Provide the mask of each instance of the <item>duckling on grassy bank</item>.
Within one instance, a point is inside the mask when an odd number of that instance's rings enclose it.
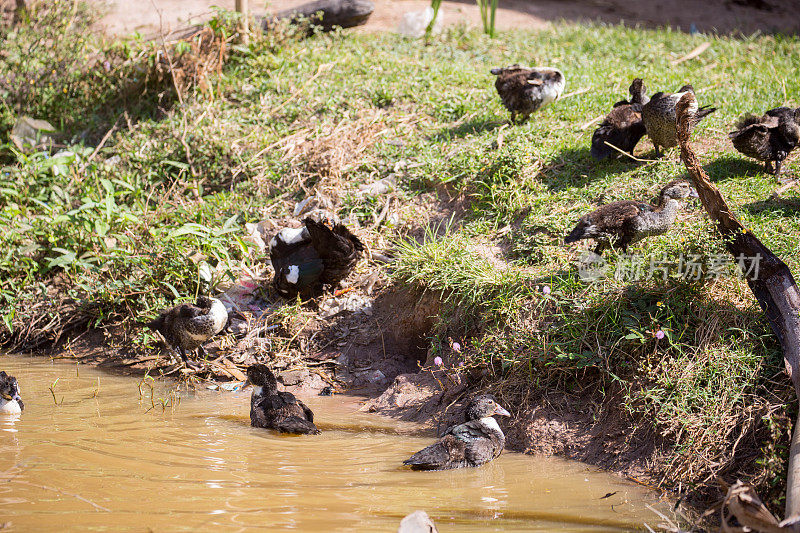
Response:
[[[761,118],[753,115],[745,117],[737,123],[737,130],[728,134],[736,150],[749,157],[765,162],[765,171],[780,176],[782,162],[800,142],[800,108],[794,109],[786,107],[780,107],[767,111]]]
[[[481,395],[471,401],[466,412],[466,422],[449,428],[439,441],[414,454],[402,464],[409,465],[414,470],[440,470],[478,466],[493,460],[501,454],[505,444],[505,437],[493,415],[510,416],[510,413],[498,404],[492,395]]]
[[[284,433],[297,434],[320,434],[319,430],[313,423],[314,416],[311,410],[291,393],[278,391],[276,379],[270,368],[263,364],[255,364],[248,367],[245,387],[252,385],[250,418],[252,427],[271,429]]]
[[[692,196],[697,198],[697,192],[684,180],[674,180],[666,185],[661,191],[658,205],[654,206],[646,202],[630,200],[619,201],[604,205],[580,218],[576,226],[564,239],[565,245],[583,239],[593,239],[598,242],[594,252],[599,255],[612,245],[621,247],[626,253],[628,245],[650,236],[662,234],[668,231],[673,225],[680,206],[679,200]]]
[[[642,106],[642,118],[648,135],[654,145],[657,157],[663,156],[659,148],[670,148],[678,145],[676,123],[676,104],[686,92],[694,92],[692,85],[686,84],[676,93],[667,93],[659,92],[651,96],[650,100]],[[707,105],[690,111],[692,118],[693,124],[697,124],[708,115],[714,112],[717,108]]]
[[[492,68],[491,73],[496,76],[495,86],[504,106],[511,112],[511,122],[515,124],[517,113],[523,116],[522,122],[527,121],[531,113],[548,104],[557,100],[562,93],[565,86],[565,79],[563,73],[557,69],[548,67],[525,68],[517,64],[504,68]]]
[[[24,409],[24,404],[20,395],[20,388],[16,378],[7,374],[5,371],[0,371],[0,414],[20,414]]]
[[[195,305],[188,303],[180,304],[162,312],[157,318],[146,325],[152,330],[159,332],[170,346],[178,352],[184,362],[188,363],[187,351],[192,352],[197,351],[200,356],[205,356],[205,351],[202,344],[221,331],[227,323],[228,315],[224,305],[219,299],[200,296]]]
[[[646,87],[641,78],[635,78],[629,88],[631,101],[624,100],[615,103],[613,108],[593,134],[591,148],[591,154],[595,159],[602,160],[608,158],[616,158],[622,155],[619,151],[607,145],[610,144],[622,151],[633,155],[633,150],[641,138],[645,135],[646,131],[641,113],[642,108],[649,100],[646,94]]]
[[[270,241],[270,258],[274,271],[273,285],[280,295],[287,298],[294,298],[299,294],[303,297],[309,297],[321,290],[324,285],[334,286],[347,276],[356,264],[364,247],[360,240],[341,224],[334,224],[332,228],[321,222],[306,217],[303,227],[298,229],[288,228],[281,231]]]

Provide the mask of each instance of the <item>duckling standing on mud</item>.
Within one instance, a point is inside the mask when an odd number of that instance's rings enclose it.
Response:
[[[765,162],[765,171],[780,176],[782,162],[800,142],[800,108],[794,109],[785,107],[768,110],[763,117],[758,117],[751,115],[744,118],[737,123],[737,130],[728,134],[736,150],[745,155],[756,159]]]
[[[288,392],[278,392],[277,382],[271,370],[265,364],[255,364],[248,367],[245,387],[252,385],[250,418],[252,427],[271,429],[284,433],[299,434],[320,434],[319,430],[313,423],[314,414],[304,403]]]
[[[619,151],[607,145],[610,144],[622,151],[633,155],[633,150],[641,138],[645,135],[646,131],[641,113],[642,106],[650,100],[646,93],[646,88],[641,78],[635,78],[629,89],[631,101],[623,100],[616,103],[613,108],[593,134],[591,146],[591,154],[595,159],[602,160],[608,158],[616,158],[622,155]]]
[[[525,68],[517,64],[504,68],[493,68],[490,73],[496,76],[495,86],[504,106],[511,112],[511,122],[515,124],[517,113],[523,116],[522,122],[527,121],[530,115],[541,107],[557,100],[562,93],[565,86],[565,79],[563,73],[557,69],[548,67]]]
[[[184,363],[188,363],[187,351],[198,351],[200,356],[205,356],[205,351],[202,344],[221,331],[227,323],[228,313],[223,303],[219,299],[200,296],[195,305],[188,303],[181,304],[164,311],[154,320],[146,325],[152,330],[158,331],[169,345],[179,353]]]
[[[663,156],[659,148],[670,148],[678,145],[676,123],[676,104],[686,92],[694,92],[692,85],[685,85],[676,93],[667,93],[659,92],[653,95],[647,103],[642,106],[642,118],[648,135],[654,145],[657,157]],[[699,123],[702,119],[717,109],[708,105],[697,108],[696,100],[694,104],[695,109],[690,109],[693,124]]]
[[[492,460],[500,455],[505,445],[505,437],[493,415],[510,416],[510,413],[498,404],[492,395],[484,395],[473,398],[466,411],[466,422],[449,428],[439,441],[414,454],[402,464],[409,465],[414,470],[441,470],[465,467],[479,466]]]
[[[583,239],[593,239],[598,242],[594,252],[599,255],[612,245],[621,247],[626,253],[628,245],[647,237],[662,234],[668,231],[674,223],[680,204],[679,200],[692,196],[697,198],[697,193],[685,180],[673,180],[661,190],[658,207],[645,202],[628,200],[615,202],[604,205],[592,212],[581,217],[576,226],[564,239],[565,245]]]
[[[356,264],[364,247],[360,240],[341,224],[334,224],[332,228],[321,222],[306,217],[303,228],[296,229],[288,228],[278,233],[270,242],[270,259],[275,273],[273,284],[280,295],[287,298],[293,298],[300,294],[305,297],[309,296],[318,291],[325,285],[335,286],[348,275]]]
[[[24,408],[24,404],[20,396],[20,389],[16,378],[7,374],[5,371],[0,371],[0,414],[20,414]]]

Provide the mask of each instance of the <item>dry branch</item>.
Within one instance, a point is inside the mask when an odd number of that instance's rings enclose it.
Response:
[[[697,105],[695,96],[690,92],[682,97],[677,106],[678,136],[682,159],[692,180],[704,207],[725,240],[728,250],[742,267],[749,286],[767,318],[782,348],[786,370],[792,380],[797,395],[800,400],[800,292],[788,266],[738,221],[716,186],[712,184],[691,147],[689,141]],[[786,512],[787,519],[800,515],[800,446],[796,423],[795,432],[790,453],[787,483]]]

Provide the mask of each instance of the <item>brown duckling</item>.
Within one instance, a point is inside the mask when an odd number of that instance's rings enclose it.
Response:
[[[666,185],[661,191],[657,207],[646,202],[629,200],[619,201],[604,205],[580,218],[576,226],[564,239],[565,245],[583,239],[593,239],[598,242],[594,252],[599,255],[612,245],[621,247],[626,253],[628,245],[650,236],[662,234],[669,230],[673,224],[680,206],[679,200],[692,196],[697,198],[697,193],[685,180],[674,180]]]
[[[493,415],[510,416],[510,413],[498,404],[492,395],[481,395],[471,400],[465,415],[466,422],[449,428],[437,442],[412,455],[403,464],[408,465],[414,470],[440,470],[479,466],[492,460],[500,455],[505,445],[505,437]]]
[[[179,353],[184,363],[188,363],[187,351],[192,352],[196,350],[201,357],[206,354],[202,344],[221,331],[227,324],[228,314],[224,305],[219,299],[202,296],[197,299],[197,304],[183,303],[164,311],[154,320],[146,325],[152,330],[159,332],[168,344]]]
[[[325,285],[335,286],[348,275],[358,261],[364,248],[360,240],[341,224],[330,226],[306,217],[303,227],[298,229],[288,228],[281,231],[270,241],[270,258],[274,271],[273,284],[279,294],[287,298],[295,298],[298,294],[307,297],[319,291]]]
[[[516,64],[509,67],[491,69],[491,74],[497,76],[495,86],[504,106],[511,112],[511,122],[515,124],[517,113],[523,116],[522,122],[527,121],[531,113],[548,104],[557,100],[562,93],[565,86],[565,79],[563,73],[557,69],[548,67],[525,68]]]
[[[24,404],[20,396],[20,388],[16,378],[7,374],[5,371],[0,371],[0,414],[20,414],[24,409]]]
[[[654,145],[657,157],[663,156],[659,148],[670,148],[678,145],[676,123],[676,104],[686,92],[694,92],[693,86],[686,84],[676,93],[667,93],[659,92],[651,96],[650,100],[642,106],[642,118],[648,135]],[[695,125],[708,115],[714,112],[716,108],[706,105],[695,110],[692,114],[692,120]]]
[[[314,416],[312,411],[302,402],[289,392],[278,392],[277,382],[271,370],[265,364],[253,364],[247,370],[247,380],[243,388],[252,385],[250,418],[252,427],[271,429],[284,433],[297,434],[320,434],[319,430],[313,423]]]
[[[617,102],[594,133],[592,138],[591,155],[598,160],[621,157],[621,153],[608,145],[608,143],[632,155],[635,147],[641,138],[645,135],[646,131],[641,114],[642,106],[650,100],[646,94],[646,87],[641,78],[635,78],[629,89],[631,101],[624,100]]]
[[[780,107],[767,111],[761,118],[752,115],[745,117],[737,123],[737,130],[728,134],[736,150],[745,155],[756,159],[765,162],[765,171],[780,176],[782,162],[800,142],[800,108],[794,109],[786,107]]]

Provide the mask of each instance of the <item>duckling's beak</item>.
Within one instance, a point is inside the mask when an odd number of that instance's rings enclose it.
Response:
[[[508,416],[510,417],[511,415],[507,410],[502,407],[498,405],[495,410],[494,414],[497,415]]]
[[[540,79],[529,79],[528,78],[527,83],[536,86],[540,86],[544,84],[544,81]]]
[[[20,410],[24,410],[24,404],[21,398],[18,394],[16,394],[13,396],[13,400],[16,400],[20,408]]]
[[[242,381],[242,385],[240,389],[242,391],[249,387],[253,385],[249,378],[249,376],[243,383]]]

